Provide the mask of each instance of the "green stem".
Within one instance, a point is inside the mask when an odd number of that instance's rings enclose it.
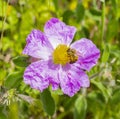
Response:
[[[105,20],[105,0],[102,2],[102,12],[101,23],[102,21],[101,26],[101,38],[102,44],[101,42],[102,46],[104,46],[104,32]],[[103,48],[104,48],[105,47],[103,47]]]

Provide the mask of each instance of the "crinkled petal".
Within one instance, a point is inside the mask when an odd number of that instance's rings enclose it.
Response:
[[[60,80],[60,84],[62,91],[66,94],[71,97],[79,91],[81,87],[89,87],[90,83],[88,77],[85,73],[85,72],[81,70],[73,65],[68,65],[64,67],[63,67],[60,72],[59,78]]]
[[[72,26],[69,26],[62,22],[56,18],[52,18],[45,24],[44,31],[45,33],[53,47],[56,48],[57,46],[57,45],[61,44],[65,44],[69,45],[71,42],[73,38],[76,31],[76,28]]]
[[[89,71],[94,65],[96,65],[97,62],[100,56],[100,51],[95,45],[94,43],[93,45],[93,42],[85,38],[83,38],[77,41],[70,46],[75,49],[76,49],[77,53],[78,51],[79,58],[77,62],[80,66],[78,66],[85,70]]]
[[[47,38],[41,31],[37,30],[32,30],[32,31],[28,36],[26,40],[27,40],[27,43],[23,51],[23,55],[24,54],[37,58],[44,59],[48,59],[51,54],[51,53],[53,50],[53,49]]]
[[[45,61],[39,60],[41,61],[34,62],[27,67],[24,73],[24,81],[25,83],[30,85],[32,88],[40,90],[41,92],[45,89],[50,85],[52,85],[52,89],[55,90],[58,88],[59,84],[58,76],[57,69],[58,71],[58,66],[53,65],[51,62],[52,61]]]

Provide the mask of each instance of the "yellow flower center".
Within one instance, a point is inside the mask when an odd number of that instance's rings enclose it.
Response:
[[[53,56],[52,54],[53,58],[53,62],[56,64],[59,64],[64,65],[68,63],[73,64],[71,63],[75,63],[78,59],[78,57],[75,49],[71,49],[65,45],[64,44],[60,44],[60,46],[59,44],[53,52]]]

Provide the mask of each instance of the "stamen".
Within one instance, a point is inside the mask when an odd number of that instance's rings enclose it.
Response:
[[[77,57],[76,50],[75,49],[71,49],[68,47],[67,46],[67,45],[60,44],[60,46],[59,44],[55,50],[54,49],[53,56],[53,61],[55,64],[59,64],[64,65],[68,63],[73,64],[71,63],[75,63],[78,59],[78,55]]]

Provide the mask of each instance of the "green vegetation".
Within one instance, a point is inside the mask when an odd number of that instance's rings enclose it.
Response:
[[[47,118],[52,119],[120,119],[120,0],[0,0],[0,119],[45,119]],[[86,89],[81,89],[76,95],[71,98],[65,95],[59,90],[55,91],[51,91],[51,87],[47,90],[41,93],[37,90],[31,88],[23,82],[23,78],[22,78],[25,67],[29,64],[28,57],[22,55],[22,51],[26,43],[26,36],[30,33],[32,29],[38,29],[43,31],[44,24],[52,17],[55,17],[60,19],[66,23],[66,24],[75,26],[77,29],[77,33],[75,34],[74,41],[83,37],[90,39],[97,45],[101,52],[101,56],[97,65],[91,71],[87,73],[91,81],[90,87]]]

